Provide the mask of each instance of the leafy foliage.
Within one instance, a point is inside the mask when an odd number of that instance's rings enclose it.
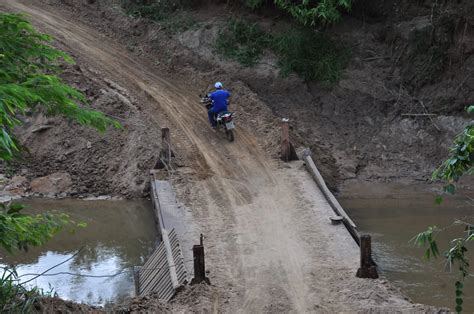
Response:
[[[352,4],[352,0],[271,0],[235,0],[254,10],[264,7],[266,5],[273,5],[287,13],[298,22],[304,25],[315,25],[319,23],[327,24],[339,21],[341,17],[341,11],[347,11],[351,9]],[[200,1],[195,0],[122,0],[122,6],[129,15],[137,17],[148,18],[155,21],[161,21],[165,19],[172,13],[180,9],[191,6]]]
[[[472,175],[474,172],[474,120],[472,120],[459,135],[455,138],[453,146],[450,151],[450,156],[433,174],[433,178],[445,180],[448,184],[445,188],[445,191],[451,194],[455,193],[455,184],[464,174]],[[469,114],[474,112],[474,106],[470,106],[467,110]]]
[[[308,81],[320,81],[329,84],[335,83],[340,79],[342,72],[347,65],[350,58],[349,50],[341,44],[337,43],[327,36],[321,33],[318,33],[308,29],[291,29],[285,33],[275,37],[274,44],[274,48],[280,59],[279,62],[283,75],[287,75],[292,72],[296,72],[304,79]]]
[[[60,72],[60,60],[70,63],[74,61],[66,54],[50,46],[51,37],[37,32],[22,15],[0,13],[0,160],[8,161],[17,157],[21,147],[13,133],[14,128],[23,124],[19,117],[32,112],[40,111],[47,115],[60,115],[73,120],[83,125],[91,126],[103,132],[110,126],[119,128],[120,124],[99,112],[82,108],[79,104],[86,105],[87,101],[83,94],[62,82],[57,76]],[[27,250],[29,246],[38,246],[49,240],[65,226],[73,223],[66,214],[46,213],[34,216],[22,213],[23,206],[18,204],[0,204],[0,247],[11,253],[15,250]],[[5,267],[0,279],[0,311],[5,312],[27,312],[35,299],[39,294],[38,289],[27,289],[18,284],[16,272],[9,268]]]
[[[258,62],[265,49],[272,49],[278,56],[282,75],[286,76],[293,72],[298,74],[307,81],[320,81],[329,84],[337,82],[348,62],[350,55],[349,50],[322,33],[318,33],[310,29],[300,28],[292,29],[282,34],[273,35],[266,33],[255,23],[243,20],[232,19],[219,34],[216,41],[216,51],[227,58],[235,60],[246,66],[253,66]]]
[[[87,104],[87,102],[83,94],[62,82],[56,75],[60,72],[59,61],[63,60],[69,63],[74,61],[66,54],[48,45],[51,40],[50,36],[38,33],[22,15],[0,13],[0,154],[0,160],[11,160],[20,149],[19,145],[12,132],[13,128],[22,124],[18,116],[37,110],[41,110],[48,115],[61,115],[74,120],[83,125],[88,125],[94,127],[100,131],[104,131],[110,126],[121,127],[118,123],[99,112],[82,108],[77,103]]]
[[[449,183],[444,188],[445,192],[455,194],[455,183],[464,175],[472,175],[474,172],[473,168],[474,160],[474,120],[472,120],[459,135],[455,138],[453,147],[450,151],[450,156],[433,174],[433,179],[441,179]],[[469,261],[466,255],[468,243],[474,240],[474,225],[465,221],[457,220],[453,224],[464,226],[464,234],[460,237],[452,240],[449,248],[445,254],[446,261],[449,271],[456,265],[459,272],[459,280],[455,282],[455,309],[457,313],[461,313],[463,309],[463,294],[464,282],[469,275]],[[413,241],[418,246],[428,247],[425,252],[425,258],[436,257],[439,255],[434,233],[443,231],[435,227],[429,227],[427,231],[422,232],[415,237]],[[469,106],[466,111],[470,114],[474,113],[474,106]],[[442,197],[437,197],[436,202],[438,204],[442,201]]]
[[[258,62],[265,48],[268,48],[271,42],[272,37],[261,30],[257,23],[251,23],[247,21],[236,19],[231,19],[225,28],[219,32],[216,42],[216,48],[217,52],[226,57],[237,61],[246,66],[251,66]]]
[[[21,212],[25,207],[20,204],[9,204],[0,204],[0,247],[11,253],[15,250],[27,250],[31,246],[38,246],[43,244],[49,240],[66,226],[71,225],[78,227],[85,227],[84,223],[76,223],[70,219],[68,215],[62,214],[45,213],[32,216]],[[0,275],[0,312],[5,313],[27,313],[37,298],[44,296],[43,291],[37,288],[28,288],[19,283],[17,274],[14,268],[6,267],[0,267],[4,271]]]
[[[44,244],[56,234],[65,226],[74,222],[70,220],[68,215],[64,214],[59,214],[55,215],[50,213],[46,213],[33,216],[22,213],[23,204],[0,204],[0,246],[11,253],[16,249],[21,250],[27,250],[29,246],[38,246]]]
[[[453,224],[464,226],[465,234],[460,238],[453,239],[449,248],[444,254],[446,261],[446,267],[450,272],[453,267],[457,267],[459,274],[459,278],[455,283],[455,296],[456,294],[455,303],[455,309],[457,313],[461,313],[463,309],[462,305],[464,301],[462,297],[463,293],[464,282],[469,275],[469,261],[466,255],[468,242],[472,241],[474,238],[474,225],[464,221],[456,220]],[[427,247],[424,256],[428,259],[432,257],[437,258],[439,255],[438,247],[435,238],[435,234],[444,231],[434,226],[429,228],[425,231],[420,233],[411,241],[418,246],[423,247]]]
[[[414,237],[411,241],[412,242],[416,245],[420,246],[421,247],[426,247],[427,245],[427,248],[424,255],[426,259],[430,259],[428,258],[433,257],[435,258],[439,256],[439,252],[437,244],[435,240],[435,232],[438,231],[437,227],[435,226],[431,226],[433,227],[429,227],[426,231],[420,233]]]
[[[297,1],[285,0],[273,0],[274,5],[287,12],[295,19],[299,22],[305,25],[314,25],[319,22],[326,23],[333,23],[338,21],[341,17],[341,10],[350,10],[352,4],[352,0],[301,0]],[[267,0],[244,0],[244,3],[249,7],[253,9],[259,8],[268,2]]]

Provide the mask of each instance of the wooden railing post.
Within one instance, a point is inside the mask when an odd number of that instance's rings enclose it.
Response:
[[[371,240],[371,235],[360,235],[360,267],[357,272],[357,277],[362,278],[369,278],[374,279],[378,278],[377,268],[374,264],[372,259]]]
[[[210,284],[210,280],[206,277],[205,262],[205,258],[203,240],[203,235],[201,234],[200,240],[200,244],[198,245],[194,245],[193,247],[194,269],[194,277],[191,282],[192,285],[195,284],[203,282],[203,281],[209,284]]]
[[[159,158],[156,163],[154,167],[154,169],[161,169],[166,168],[170,165],[172,157],[174,157],[174,153],[172,149],[171,142],[170,129],[165,127],[161,129],[162,133],[162,147],[159,156]]]
[[[168,128],[162,128],[162,154],[166,162],[169,163],[171,159],[171,146],[170,129]]]
[[[289,119],[285,118],[283,119],[282,120],[282,128],[281,149],[281,158],[284,162],[288,162],[294,160],[298,160],[298,157],[289,137]]]

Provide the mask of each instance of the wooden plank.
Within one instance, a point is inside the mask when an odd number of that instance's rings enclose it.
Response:
[[[357,227],[350,217],[348,215],[328,188],[324,180],[316,166],[311,156],[311,151],[308,149],[306,149],[303,155],[303,160],[305,161],[306,167],[311,174],[320,189],[326,198],[328,202],[333,209],[336,214],[343,217],[345,221],[351,228],[356,229]],[[357,230],[352,230],[355,231],[357,234]]]
[[[183,254],[177,232],[176,227],[183,234],[188,230],[183,221],[183,214],[179,209],[173,189],[170,182],[156,179],[154,170],[150,171],[151,187],[151,196],[154,207],[154,214],[161,241],[158,247],[141,269],[139,276],[139,287],[140,295],[144,295],[155,291],[162,300],[169,301],[181,287],[188,282],[188,274],[185,267]]]
[[[157,230],[159,235],[160,241],[162,240],[162,231],[164,228],[164,223],[162,217],[160,204],[158,200],[158,197],[156,189],[156,185],[153,173],[151,175],[151,198],[154,208],[154,213],[155,221],[157,226]]]
[[[187,282],[187,273],[184,265],[184,261],[179,242],[176,233],[173,228],[168,234],[167,229],[163,229],[163,240],[147,261],[144,266],[140,268],[138,278],[139,295],[142,296],[153,292],[157,293],[159,298],[165,301],[169,301]]]
[[[181,285],[178,280],[178,277],[176,271],[176,267],[175,262],[173,258],[173,255],[169,237],[167,231],[163,229],[163,241],[166,251],[167,258],[168,262],[170,275],[172,284],[174,289],[178,289]]]

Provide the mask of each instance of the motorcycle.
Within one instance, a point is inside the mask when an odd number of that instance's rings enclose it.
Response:
[[[222,127],[224,128],[226,135],[227,138],[229,142],[233,142],[234,140],[234,134],[235,124],[233,120],[235,113],[226,111],[227,112],[222,112],[216,115],[215,114],[215,119],[217,122],[217,127],[218,129]],[[206,108],[208,111],[212,106],[212,100],[206,95],[204,96],[200,95],[201,101],[200,101]]]

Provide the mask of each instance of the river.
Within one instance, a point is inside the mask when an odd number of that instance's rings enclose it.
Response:
[[[63,232],[45,245],[12,255],[1,252],[0,263],[17,265],[17,270],[22,280],[31,279],[33,274],[40,273],[64,261],[68,261],[32,281],[31,284],[57,294],[62,298],[95,305],[104,305],[110,302],[121,302],[135,293],[131,267],[142,264],[153,249],[156,242],[155,224],[150,201],[90,201],[68,200],[30,200],[23,202],[28,205],[27,212],[38,213],[48,210],[56,210],[67,213],[77,222],[87,222],[87,228],[77,228],[74,233]],[[409,240],[429,226],[450,227],[438,236],[441,253],[447,247],[448,241],[462,233],[462,229],[453,225],[454,218],[472,217],[474,206],[465,196],[447,197],[441,205],[434,204],[435,194],[407,187],[379,186],[374,187],[368,186],[344,193],[338,199],[356,223],[361,231],[372,235],[374,256],[382,274],[415,302],[437,306],[454,308],[454,283],[457,278],[456,273],[446,273],[444,258],[427,261],[422,258],[423,250],[413,246]],[[474,277],[465,286],[464,311],[474,312]],[[473,262],[474,254],[468,254]],[[76,276],[71,274],[79,274],[87,276]],[[80,252],[72,257],[81,248]]]
[[[338,198],[341,204],[355,222],[362,233],[367,233],[372,235],[374,257],[383,275],[399,288],[415,302],[454,309],[455,292],[454,285],[458,277],[455,269],[452,273],[447,272],[444,256],[428,261],[422,258],[424,251],[414,246],[410,241],[417,233],[426,230],[428,226],[436,226],[447,229],[437,236],[441,255],[445,252],[450,240],[463,234],[463,227],[453,225],[454,219],[463,219],[473,223],[474,204],[462,193],[456,196],[445,196],[442,205],[435,204],[436,194],[407,187],[393,186],[374,186],[363,192],[364,188],[358,189],[357,193],[347,193]],[[467,280],[464,290],[464,312],[474,312],[474,277]],[[474,264],[474,254],[468,251],[470,259]],[[371,193],[382,189],[385,193]]]
[[[155,224],[150,201],[91,201],[69,200],[30,200],[21,202],[28,205],[27,212],[32,213],[38,213],[48,210],[57,210],[68,214],[74,221],[87,223],[87,228],[76,228],[74,233],[63,231],[44,246],[31,248],[27,253],[19,252],[14,255],[9,255],[4,252],[0,252],[1,259],[0,263],[17,265],[17,271],[22,281],[33,278],[35,274],[41,273],[49,268],[68,260],[63,264],[58,266],[45,274],[33,280],[30,284],[37,286],[47,292],[52,292],[65,299],[96,305],[104,305],[110,302],[120,302],[134,294],[134,286],[131,267],[142,264],[155,246],[156,237]],[[82,274],[77,276],[72,274]]]

